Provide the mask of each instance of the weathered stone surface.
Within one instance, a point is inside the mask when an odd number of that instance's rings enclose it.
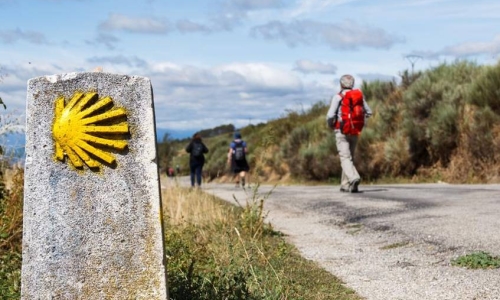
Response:
[[[71,73],[34,78],[28,81],[27,106],[26,149],[22,282],[22,299],[167,299],[167,294],[161,216],[161,207],[156,154],[154,115],[151,84],[148,78],[102,73]],[[56,159],[52,129],[54,123],[56,98],[63,96],[68,104],[75,91],[88,92],[97,92],[100,98],[107,96],[111,97],[115,107],[125,108],[129,132],[125,137],[128,146],[124,151],[93,145],[112,154],[117,161],[112,164],[103,163],[100,170],[88,168],[87,164],[80,168],[75,168],[66,156],[63,161]]]

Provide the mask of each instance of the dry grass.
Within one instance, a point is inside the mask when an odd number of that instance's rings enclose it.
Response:
[[[197,299],[274,299],[278,300],[293,299],[359,299],[353,291],[344,287],[339,280],[312,262],[302,258],[294,247],[286,243],[281,234],[273,230],[270,224],[264,223],[263,203],[268,195],[258,195],[257,187],[248,199],[237,199],[244,207],[237,207],[198,190],[187,189],[174,184],[167,187],[162,193],[166,230],[167,269],[169,281],[169,290],[172,300]]]
[[[184,188],[174,185],[162,190],[162,198],[164,210],[164,216],[168,219],[169,225],[176,226],[186,224],[190,224],[198,226],[205,226],[214,223],[221,223],[225,224],[232,221],[232,214],[228,214],[228,208],[218,201],[211,195],[204,193],[197,189],[192,189]]]
[[[23,203],[23,195],[24,173],[23,169],[18,168],[6,173],[6,182],[10,182],[6,187],[7,191],[5,197],[1,199],[0,208],[1,215],[0,216],[0,249],[6,251],[20,251],[21,247],[22,233]]]
[[[10,183],[9,188],[0,199],[0,299],[17,299],[20,297],[21,263],[23,202],[23,188],[24,174],[23,169],[16,169],[12,172],[8,172],[7,178]]]

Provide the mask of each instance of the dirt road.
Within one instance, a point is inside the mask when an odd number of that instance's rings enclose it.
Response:
[[[318,262],[322,267],[339,277],[349,286],[368,299],[440,299],[500,299],[500,269],[470,270],[451,265],[451,260],[474,251],[485,251],[500,257],[500,185],[468,185],[422,184],[418,185],[372,185],[360,187],[361,193],[349,194],[339,192],[338,187],[326,186],[276,186],[265,202],[265,208],[268,213],[268,220],[274,228],[286,234],[288,240],[298,248],[304,257]],[[252,191],[239,189],[230,184],[206,184],[203,190],[233,203],[233,194],[241,204],[256,197]],[[261,198],[274,187],[261,185],[257,192],[257,198]]]

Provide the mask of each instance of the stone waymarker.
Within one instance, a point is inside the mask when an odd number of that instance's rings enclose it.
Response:
[[[23,246],[21,299],[167,299],[159,182],[156,154],[154,115],[151,84],[148,78],[102,73],[72,73],[34,78],[28,81]]]

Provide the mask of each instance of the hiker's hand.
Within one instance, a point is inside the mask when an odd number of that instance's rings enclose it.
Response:
[[[335,121],[336,123],[336,119],[335,117],[333,118],[328,118],[327,120],[327,124],[330,129],[334,129]]]

